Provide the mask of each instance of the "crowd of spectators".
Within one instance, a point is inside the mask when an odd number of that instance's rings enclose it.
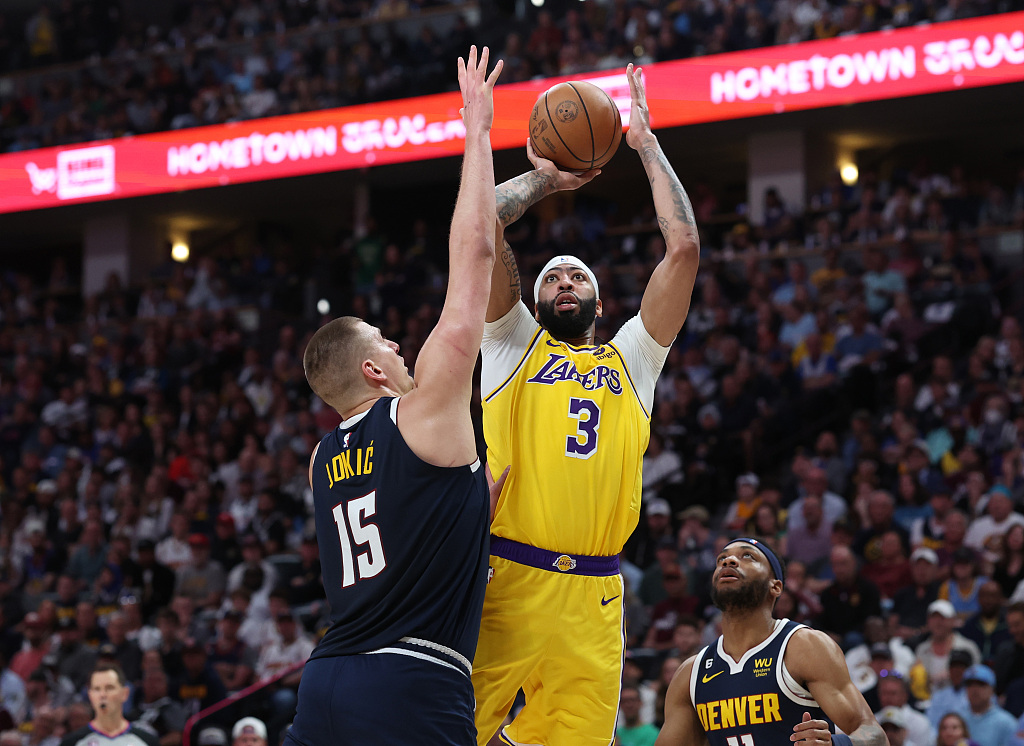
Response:
[[[118,0],[42,2],[27,19],[0,12],[0,72],[30,67],[30,72],[10,76],[0,90],[0,150],[11,151],[335,107],[456,88],[454,59],[472,43],[489,43],[505,60],[503,83],[696,56],[1008,11],[1024,7],[1024,0],[870,0],[847,3],[839,0],[684,2],[680,0],[589,2],[567,9],[530,11],[521,17],[493,12],[461,13],[461,3],[441,4],[439,0],[319,0],[226,0],[176,3],[169,13],[147,17]],[[395,24],[422,15],[423,22]]]
[[[748,0],[720,2],[631,2],[621,0],[607,3],[589,3],[567,11],[561,19],[542,9],[535,23],[507,34],[502,48],[506,66],[503,79],[526,80],[536,76],[568,75],[598,69],[622,68],[630,62],[640,65],[688,57],[708,55],[904,27],[925,22],[941,22],[1024,8],[1016,1],[930,2],[875,0],[852,2],[821,0]]]
[[[706,583],[716,554],[727,537],[752,534],[773,544],[788,560],[787,588],[775,612],[827,630],[843,645],[854,680],[897,744],[953,746],[968,730],[980,746],[1009,744],[1024,709],[1024,369],[1019,275],[1005,282],[978,233],[1024,228],[1024,169],[1013,183],[922,163],[846,186],[837,176],[799,206],[768,190],[761,222],[713,220],[732,211],[704,184],[690,188],[706,253],[689,318],[658,383],[640,526],[623,553],[629,645],[621,698],[621,744],[653,743],[668,682],[680,661],[719,634]],[[338,418],[310,394],[300,356],[316,320],[304,306],[311,293],[379,325],[411,364],[436,319],[444,292],[445,226],[419,219],[406,226],[392,220],[308,255],[260,246],[173,266],[140,288],[111,280],[103,293],[83,298],[66,263],[54,261],[48,278],[6,272],[0,287],[0,746],[49,746],[90,718],[82,687],[94,662],[118,661],[134,686],[129,713],[174,746],[189,715],[305,659],[326,619],[305,467],[312,447]],[[17,150],[352,104],[452,88],[454,58],[481,37],[503,51],[504,83],[1021,9],[1021,0],[717,2],[594,2],[473,28],[455,7],[427,0],[178,2],[164,19],[135,18],[122,2],[63,0],[22,17],[0,13],[0,72],[17,71],[0,86],[0,150]],[[552,221],[529,216],[508,231],[527,278],[563,247],[592,260],[607,295],[599,335],[607,338],[637,309],[645,281],[664,248],[649,210],[616,225],[609,210],[580,196],[572,213]],[[274,733],[287,721],[294,698],[291,674],[273,688],[264,712]],[[437,8],[452,10],[441,33],[430,19],[414,28],[391,23]],[[236,309],[258,308],[265,322],[258,332],[240,323]]]
[[[640,526],[623,554],[629,646],[622,700],[623,744],[658,726],[665,687],[678,662],[717,635],[717,618],[705,591],[716,552],[728,536],[753,534],[775,545],[789,561],[787,587],[776,612],[832,632],[847,652],[854,679],[874,707],[913,736],[907,744],[928,746],[947,709],[960,712],[971,730],[983,729],[992,689],[1014,718],[1024,709],[1024,549],[1024,364],[1019,275],[1005,275],[982,245],[985,232],[1024,228],[1024,170],[1015,184],[921,164],[823,185],[806,207],[786,204],[774,189],[765,194],[763,222],[710,220],[725,211],[708,186],[691,187],[706,252],[686,327],[674,345],[657,388]],[[115,659],[133,682],[132,713],[172,746],[188,715],[305,659],[326,619],[306,473],[307,456],[338,417],[310,394],[301,369],[301,350],[319,320],[304,304],[335,286],[333,314],[356,313],[399,342],[410,367],[438,315],[443,292],[447,224],[383,216],[332,247],[305,252],[257,245],[212,253],[166,270],[142,287],[126,287],[114,275],[102,293],[83,298],[68,264],[54,260],[47,278],[9,272],[0,279],[0,725],[2,746],[35,746],[82,722],[84,677],[95,660]],[[572,212],[552,221],[530,214],[507,232],[528,278],[553,254],[570,248],[592,263],[606,296],[598,336],[606,339],[637,309],[648,275],[665,250],[648,207],[624,222],[582,194]],[[266,706],[274,731],[287,719],[294,696],[287,677]],[[263,324],[253,330],[235,311],[256,308]]]
[[[1024,744],[1024,410],[1024,343],[1020,273],[1005,279],[977,238],[979,227],[1018,231],[1024,226],[1024,188],[1017,198],[967,186],[958,167],[941,176],[919,166],[882,182],[869,173],[850,191],[837,179],[813,197],[807,211],[796,214],[769,189],[762,224],[739,223],[708,245],[690,314],[658,384],[650,447],[644,462],[644,508],[640,525],[623,552],[629,646],[619,713],[622,744],[653,744],[661,720],[666,689],[678,664],[720,635],[719,614],[709,600],[708,585],[718,552],[731,537],[754,536],[774,546],[788,561],[786,587],[774,613],[829,632],[844,649],[851,674],[895,746],[956,746],[969,734],[975,744]],[[647,248],[652,260],[660,256],[660,239],[653,234]],[[1006,221],[990,222],[997,203],[1006,207]]]

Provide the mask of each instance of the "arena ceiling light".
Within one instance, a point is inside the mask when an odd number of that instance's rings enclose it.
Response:
[[[187,242],[179,239],[173,242],[171,250],[171,256],[174,261],[181,263],[187,262],[190,256],[190,248]]]

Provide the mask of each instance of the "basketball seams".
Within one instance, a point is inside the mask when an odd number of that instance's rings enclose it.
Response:
[[[561,169],[579,172],[601,167],[613,157],[622,139],[622,124],[619,109],[607,91],[586,81],[565,81],[544,92],[535,105],[530,118],[530,133],[539,156],[555,161]],[[587,147],[589,142],[590,158],[582,158],[575,149]],[[551,111],[549,97],[553,92],[557,97],[555,113]],[[587,130],[583,129],[584,122],[578,115],[582,106]],[[598,140],[605,144],[603,151],[597,152]],[[595,117],[589,112],[592,103],[594,107]],[[546,133],[547,128],[553,129],[553,134]]]
[[[548,92],[546,92],[544,97],[545,111],[552,130],[553,130],[568,153],[570,155],[581,163],[587,163],[586,159],[579,158],[572,150],[559,133],[555,118],[550,113],[548,98]]]
[[[607,99],[614,113],[614,119],[619,122],[618,129],[621,134],[621,119],[618,108],[613,99],[606,91],[600,89]],[[599,156],[595,153],[594,162],[602,159],[613,147],[618,145],[619,139],[613,130],[612,136],[606,149]]]
[[[586,104],[582,95],[572,82],[566,83],[574,92],[579,100],[587,120],[591,143],[591,150],[592,156],[590,160],[590,168],[592,168],[596,158],[596,146],[593,125]]]

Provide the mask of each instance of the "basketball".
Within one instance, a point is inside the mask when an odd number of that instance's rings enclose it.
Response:
[[[601,167],[609,161],[617,150],[622,136],[622,125],[619,110],[608,93],[591,83],[575,81],[557,84],[540,96],[533,109],[529,125],[531,142],[537,155],[552,161],[564,170],[583,171]]]

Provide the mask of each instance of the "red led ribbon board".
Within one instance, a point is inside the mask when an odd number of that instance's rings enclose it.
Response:
[[[461,96],[455,92],[221,125],[166,132],[79,145],[0,155],[0,213],[201,188],[458,155],[463,152],[464,128],[459,115]],[[1024,11],[933,25],[655,64],[644,68],[653,127],[661,128],[1024,81]],[[570,79],[591,81],[608,91],[619,105],[624,125],[628,122],[630,94],[624,71],[612,71],[499,86],[495,93],[495,117],[491,140],[496,149],[525,147],[527,120],[537,96],[555,83]]]

